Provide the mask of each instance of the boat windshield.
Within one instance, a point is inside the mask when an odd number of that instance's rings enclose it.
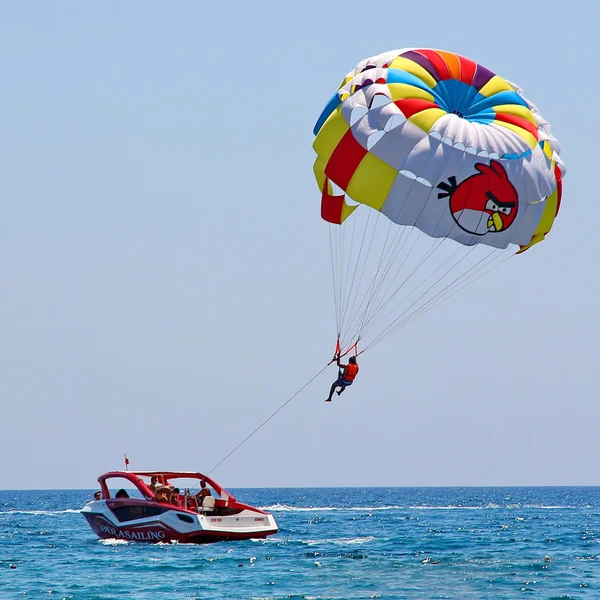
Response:
[[[144,496],[140,490],[129,480],[123,477],[112,477],[106,480],[107,487],[111,498],[127,498],[144,499]]]

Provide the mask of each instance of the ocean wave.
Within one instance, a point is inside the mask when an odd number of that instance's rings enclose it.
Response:
[[[254,596],[246,597],[250,600],[318,600],[348,600],[348,598],[352,598],[352,596],[324,596],[302,595],[295,595],[260,596]]]
[[[350,507],[346,509],[341,510],[358,511],[365,511],[369,512],[378,511],[384,511],[404,509],[404,506],[394,505],[385,506],[363,507]]]
[[[259,507],[261,510],[275,512],[302,512],[325,511],[330,511],[345,510],[340,508],[330,507],[297,507],[289,505],[281,504],[275,504],[269,506]]]
[[[414,510],[483,510],[497,508],[503,508],[497,505],[489,506],[477,506],[455,505],[445,505],[441,506],[429,505],[424,506],[409,506],[409,509]]]
[[[344,546],[349,545],[354,545],[368,543],[372,542],[375,539],[374,536],[365,536],[361,537],[337,538],[326,538],[318,540],[312,539],[304,539],[296,540],[303,544],[310,546],[328,544],[340,545]]]
[[[384,506],[372,506],[362,507],[358,506],[352,507],[299,507],[282,504],[276,504],[268,506],[260,507],[261,510],[276,512],[315,512],[332,511],[345,512],[352,511],[365,512],[382,511],[403,509],[404,507],[396,505]]]
[[[110,538],[108,539],[102,539],[98,540],[98,543],[107,546],[128,545],[129,542],[127,540]]]
[[[272,505],[259,507],[262,510],[273,512],[355,512],[366,512],[400,510],[496,510],[527,509],[551,510],[562,509],[574,509],[574,506],[562,505],[522,504],[509,504],[505,505],[494,503],[489,503],[485,505],[463,505],[459,504],[443,505],[411,505],[407,507],[399,505],[369,506],[335,507],[330,506],[314,507],[301,507],[278,503]]]
[[[349,591],[342,596],[322,595],[289,594],[285,595],[263,596],[243,596],[248,600],[344,600],[363,599],[367,596],[359,592],[354,593]],[[381,598],[381,594],[375,593],[377,594],[368,596],[370,598],[376,599],[377,598]],[[316,564],[320,566],[320,564],[317,560]]]
[[[522,509],[526,508],[531,509],[572,509],[576,507],[569,506],[525,504],[521,505],[520,504],[500,505],[492,503],[478,506],[466,505],[449,505],[437,506],[433,505],[419,506],[409,506],[409,509],[414,510],[488,510],[501,509],[505,510]]]
[[[374,536],[363,536],[365,537],[343,538],[335,539],[331,540],[333,544],[340,545],[348,545],[368,543],[373,541],[375,539]]]
[[[80,514],[82,510],[78,509],[66,509],[64,510],[16,510],[0,511],[0,515],[7,514],[18,514],[33,515],[37,516],[41,515],[50,516],[55,516],[65,514]]]

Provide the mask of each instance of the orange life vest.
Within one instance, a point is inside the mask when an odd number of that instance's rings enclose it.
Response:
[[[357,374],[359,370],[359,369],[358,365],[350,363],[351,364],[348,364],[344,371],[343,378],[346,381],[353,381]]]

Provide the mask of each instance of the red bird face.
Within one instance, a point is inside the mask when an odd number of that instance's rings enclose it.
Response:
[[[518,196],[516,190],[509,180],[505,170],[498,161],[492,160],[489,165],[482,163],[476,163],[475,168],[478,172],[457,185],[455,177],[451,177],[448,183],[440,183],[437,187],[444,192],[438,194],[438,198],[450,197],[449,204],[451,213],[458,226],[470,233],[477,235],[484,235],[489,232],[498,232],[507,229],[515,220],[518,208]]]

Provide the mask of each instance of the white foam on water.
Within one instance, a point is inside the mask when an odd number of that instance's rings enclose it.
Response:
[[[40,515],[53,516],[65,514],[80,514],[82,510],[78,509],[67,509],[63,510],[55,510],[51,511],[37,510],[16,510],[0,511],[0,514],[19,514],[36,515],[36,516]]]
[[[523,504],[523,507],[526,508],[547,509],[551,510],[558,509],[573,509],[577,507],[570,506],[550,505]]]
[[[412,510],[483,510],[491,508],[501,508],[497,506],[468,506],[450,505],[445,506],[408,506]]]
[[[362,507],[358,506],[352,507],[298,507],[282,504],[276,504],[268,506],[260,507],[261,510],[276,512],[313,512],[334,511],[345,512],[350,511],[367,512],[393,510],[402,509],[403,507],[398,505],[380,506],[372,506]]]
[[[320,507],[300,507],[283,504],[276,504],[260,507],[261,510],[276,512],[318,512],[331,511],[346,512],[350,511],[365,512],[399,510],[480,510],[503,509],[520,509],[524,508],[543,509],[572,509],[577,508],[572,506],[552,505],[524,504],[517,504],[501,505],[494,503],[487,503],[489,504],[476,506],[468,505],[412,505],[405,507],[398,505],[371,506],[337,507],[326,506]]]
[[[345,538],[335,539],[331,541],[337,545],[348,545],[368,543],[374,540],[374,536],[363,536],[365,537]]]
[[[344,545],[342,546],[359,544],[368,543],[374,540],[374,536],[363,536],[365,537],[343,538],[328,538],[317,540],[310,540],[301,539],[296,541],[310,546],[327,544]]]
[[[383,511],[403,509],[404,507],[396,505],[391,505],[387,506],[363,507],[351,507],[347,509],[342,509],[340,510],[361,511],[371,512],[374,511]]]
[[[110,538],[108,539],[104,539],[98,540],[99,543],[103,545],[108,546],[127,545],[129,542],[126,540]]]
[[[481,510],[500,509],[509,510],[526,508],[541,509],[573,509],[573,506],[565,506],[526,504],[520,504],[500,505],[492,503],[488,503],[487,505],[483,506],[456,505],[436,506],[409,506],[410,509],[417,510]]]
[[[341,509],[333,507],[296,507],[288,505],[282,504],[275,504],[270,506],[260,507],[259,506],[260,510],[275,512],[277,511],[286,512],[303,512],[326,511],[336,511]]]
[[[324,596],[317,596],[307,595],[301,597],[305,600],[342,600],[342,597]],[[251,596],[248,600],[283,600],[290,596]],[[314,563],[318,566],[321,566],[319,562]]]

